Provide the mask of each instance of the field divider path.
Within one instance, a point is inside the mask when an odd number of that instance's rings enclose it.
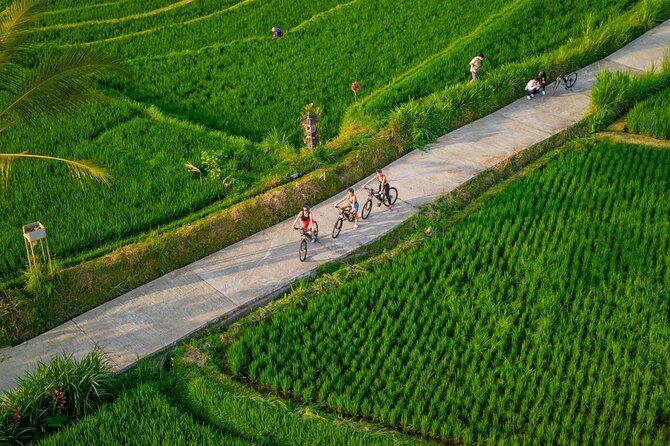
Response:
[[[32,32],[40,32],[80,27],[94,25],[98,25],[122,23],[127,21],[136,20],[156,15],[173,10],[180,7],[190,4],[193,0],[180,0],[175,3],[150,11],[139,13],[117,18],[109,19],[91,20],[79,22],[46,26],[34,29]]]
[[[586,115],[590,106],[590,92],[600,69],[640,71],[659,66],[670,40],[670,19],[610,56],[579,71],[577,83],[570,91],[560,90],[555,97],[541,96],[529,101],[525,97],[494,113],[445,135],[423,149],[413,151],[383,168],[390,182],[400,193],[394,212],[373,205],[371,216],[354,231],[351,223],[345,222],[338,238],[333,240],[330,234],[337,216],[333,205],[343,193],[312,207],[320,230],[318,242],[308,244],[307,260],[302,264],[298,258],[299,236],[291,228],[292,219],[273,226],[237,243],[135,289],[22,344],[0,350],[0,394],[12,389],[26,370],[33,370],[38,361],[48,361],[53,355],[68,354],[80,359],[96,345],[105,351],[114,369],[119,371],[129,368],[139,359],[170,347],[186,337],[217,321],[234,318],[266,303],[286,290],[295,282],[314,275],[318,265],[341,258],[352,251],[381,237],[418,212],[418,207],[431,202],[503,160],[572,126]],[[367,198],[362,181],[353,186],[362,206]]]

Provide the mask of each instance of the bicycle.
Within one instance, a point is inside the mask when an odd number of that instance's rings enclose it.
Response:
[[[301,239],[299,247],[299,258],[301,262],[305,261],[307,253],[307,240],[311,241],[316,242],[318,238],[318,225],[316,221],[313,221],[313,231],[300,227],[301,228],[293,228],[300,231]]]
[[[577,79],[577,72],[573,71],[565,75],[561,74],[558,75],[553,83],[552,96],[556,93],[562,81],[564,85],[566,90],[571,88],[575,83]]]
[[[389,207],[395,204],[398,196],[398,190],[394,187],[390,187],[389,192],[390,202],[387,201],[387,196],[383,192],[372,190],[374,189],[366,187],[364,188],[368,193],[368,198],[363,207],[361,213],[361,218],[365,220],[370,215],[372,207],[373,201],[373,197],[378,201],[377,204],[378,207],[382,205]]]
[[[337,206],[339,210],[339,215],[334,225],[332,232],[332,238],[334,239],[338,237],[340,233],[342,226],[343,222],[345,219],[350,222],[354,222],[355,218],[354,214],[350,211],[352,210],[348,207],[344,208]]]

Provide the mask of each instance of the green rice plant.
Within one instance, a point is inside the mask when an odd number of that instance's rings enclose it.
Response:
[[[58,429],[72,420],[91,413],[102,403],[110,398],[114,385],[114,380],[102,352],[97,348],[77,362],[71,356],[54,358],[48,364],[40,363],[34,372],[26,374],[17,389],[6,394],[0,402],[0,439],[4,443],[22,443]]]
[[[627,118],[627,126],[629,131],[661,139],[670,139],[670,88],[665,90],[648,99],[638,103],[629,111]]]
[[[629,111],[636,103],[670,86],[670,65],[667,58],[662,69],[658,74],[652,71],[639,75],[622,72],[613,73],[606,71],[599,73],[596,84],[592,93],[592,110],[588,120],[592,131],[601,130]]]

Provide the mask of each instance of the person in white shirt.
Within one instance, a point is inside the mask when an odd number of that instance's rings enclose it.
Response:
[[[542,86],[539,81],[535,78],[532,78],[527,84],[525,88],[525,91],[527,95],[527,99],[530,100],[534,97],[535,94],[539,93],[542,87]]]
[[[484,59],[484,53],[480,53],[472,59],[469,64],[470,66],[470,70],[472,77],[471,82],[477,81],[478,77],[479,70]]]

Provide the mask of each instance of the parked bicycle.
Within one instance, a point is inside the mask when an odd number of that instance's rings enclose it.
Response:
[[[318,237],[318,225],[316,221],[313,221],[313,230],[311,231],[305,228],[293,228],[300,231],[301,239],[299,247],[299,258],[301,262],[305,261],[307,253],[307,244],[308,240],[311,242],[316,242]]]
[[[389,207],[395,204],[398,196],[398,190],[394,187],[389,187],[389,193],[390,203],[383,191],[377,191],[371,188],[366,187],[364,188],[368,193],[368,198],[363,207],[361,213],[361,219],[367,219],[371,212],[373,203],[373,198],[377,199],[377,206],[379,207],[382,205]]]
[[[575,83],[577,79],[577,72],[574,71],[567,74],[559,74],[556,78],[553,84],[552,97],[556,92],[562,82],[566,90],[571,88]]]
[[[343,223],[345,219],[350,222],[354,222],[355,218],[354,214],[351,211],[349,207],[344,207],[336,206],[339,210],[339,214],[333,228],[332,233],[332,238],[336,238],[339,236]]]

